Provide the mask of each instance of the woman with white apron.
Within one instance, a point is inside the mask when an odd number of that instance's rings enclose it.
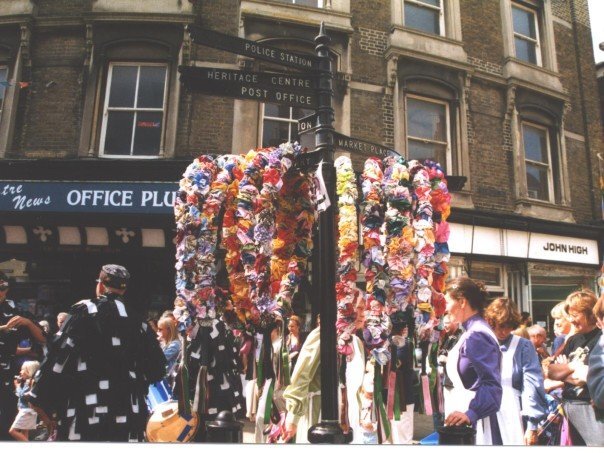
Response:
[[[547,416],[547,404],[543,382],[543,375],[538,355],[530,341],[512,334],[519,324],[521,317],[515,305],[510,299],[498,298],[493,301],[485,311],[485,318],[492,327],[497,338],[503,355],[502,362],[502,383],[503,393],[501,407],[497,415],[503,445],[535,445],[538,439],[537,432],[539,421]],[[526,431],[523,425],[523,415],[526,420]]]
[[[488,294],[482,284],[467,277],[460,277],[449,282],[446,288],[447,312],[452,320],[462,323],[465,332],[449,353],[446,367],[447,373],[453,384],[453,388],[447,390],[444,396],[445,426],[454,426],[473,425],[476,429],[476,445],[491,445],[498,444],[498,427],[494,417],[500,407],[502,394],[501,381],[501,355],[497,339],[481,314],[487,303]]]

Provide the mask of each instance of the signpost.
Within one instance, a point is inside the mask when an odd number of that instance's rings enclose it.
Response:
[[[307,71],[316,71],[319,66],[319,60],[314,56],[296,53],[241,38],[202,28],[195,25],[188,25],[187,28],[194,43],[203,45],[241,55]]]
[[[298,120],[297,131],[298,135],[307,134],[305,133],[314,132],[317,125],[318,116],[317,113],[313,113],[302,118]]]
[[[194,67],[180,66],[181,80],[188,88],[210,95],[231,97],[241,99],[282,104],[312,109],[317,108],[316,77],[302,75],[282,73],[265,73],[208,67]]]
[[[399,155],[399,153],[391,149],[381,145],[363,140],[354,138],[335,132],[334,133],[334,146],[337,148],[354,153],[372,156],[377,156],[386,157],[390,155]]]
[[[186,27],[194,43],[305,71],[301,73],[264,73],[208,67],[179,67],[182,82],[189,88],[206,94],[268,102],[313,109],[317,112],[298,120],[298,134],[305,140],[307,133],[315,132],[315,151],[303,154],[298,161],[298,165],[315,166],[322,159],[322,174],[329,198],[336,201],[334,158],[334,148],[362,154],[385,156],[399,153],[381,145],[349,137],[334,131],[333,87],[332,65],[328,45],[330,41],[322,22],[319,34],[315,39],[316,56],[304,55],[206,29],[193,25]],[[352,431],[344,434],[339,422],[337,358],[336,347],[336,302],[335,285],[336,259],[333,241],[336,236],[335,209],[337,203],[333,202],[319,217],[319,225],[315,251],[316,265],[313,264],[313,282],[321,299],[320,355],[321,365],[321,422],[308,430],[308,438],[311,443],[328,443],[332,444],[349,443],[352,439]]]

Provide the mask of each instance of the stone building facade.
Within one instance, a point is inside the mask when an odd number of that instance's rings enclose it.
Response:
[[[300,109],[204,95],[186,90],[179,82],[177,65],[204,66],[265,71],[286,69],[192,43],[184,26],[192,24],[301,53],[312,53],[320,22],[324,22],[330,38],[335,71],[334,97],[336,131],[392,147],[409,158],[437,158],[451,176],[466,177],[464,186],[454,192],[451,222],[451,275],[466,273],[487,281],[493,293],[512,296],[538,320],[549,324],[548,309],[573,287],[592,286],[602,256],[602,219],[597,152],[603,152],[596,72],[593,58],[587,0],[152,0],[0,0],[0,77],[4,77],[0,118],[0,179],[4,181],[143,182],[176,182],[189,161],[200,153],[238,153],[296,138],[296,120],[310,112]],[[95,261],[112,257],[124,259],[149,279],[169,286],[171,267],[159,263],[172,253],[169,208],[156,213],[109,212],[105,215],[70,212],[7,212],[3,219],[1,260],[42,261],[46,253],[74,270],[64,280],[82,277],[72,260]],[[30,232],[42,225],[57,236],[56,245],[43,244]],[[117,236],[139,244],[136,250],[124,242],[111,246],[117,227],[132,231],[134,236]],[[159,296],[141,284],[140,295],[165,302],[171,290],[157,289]],[[152,270],[138,264],[140,253],[149,253]],[[360,156],[352,156],[356,166],[363,164]],[[568,252],[585,248],[586,254]]]

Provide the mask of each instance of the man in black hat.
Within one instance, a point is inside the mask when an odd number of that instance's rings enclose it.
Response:
[[[44,344],[46,339],[41,328],[33,319],[32,315],[19,309],[13,301],[6,298],[9,288],[9,279],[4,273],[0,271],[0,441],[9,440],[15,440],[7,433],[17,412],[17,399],[14,393],[13,380],[15,375],[20,374],[16,360],[17,346],[21,340],[29,338],[34,343]]]
[[[97,283],[95,299],[81,301],[72,306],[68,317],[58,334],[36,378],[34,386],[30,393],[30,401],[45,421],[52,417],[56,420],[57,440],[104,441],[138,441],[143,440],[148,414],[145,398],[149,384],[161,380],[165,374],[165,358],[153,331],[141,317],[129,308],[123,301],[130,275],[124,267],[111,264],[102,267]]]

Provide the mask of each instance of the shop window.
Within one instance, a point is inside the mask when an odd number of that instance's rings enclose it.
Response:
[[[444,35],[444,18],[442,0],[404,0],[404,26],[410,28],[422,31],[431,34]]]
[[[421,160],[430,159],[439,163],[446,169],[451,168],[450,141],[449,104],[443,101],[421,97],[408,95],[406,101],[407,158]]]
[[[522,122],[522,142],[525,164],[525,173],[528,198],[550,202],[554,202],[554,191],[553,186],[551,149],[548,129],[538,125],[526,122]]]
[[[260,135],[262,138],[262,147],[278,146],[282,143],[299,141],[299,137],[297,133],[297,126],[298,120],[312,113],[312,110],[295,107],[291,107],[270,103],[266,103],[261,106],[263,116],[261,123],[262,129]]]
[[[159,156],[165,124],[166,94],[168,64],[110,63],[107,79],[107,86],[105,95],[100,145],[100,154],[104,156],[150,158]]]
[[[471,278],[482,281],[485,285],[487,290],[491,296],[495,297],[502,296],[505,292],[504,266],[502,264],[483,262],[471,262],[470,272]]]
[[[538,12],[535,8],[528,7],[518,3],[512,3],[512,21],[514,40],[515,57],[526,62],[541,66],[541,56],[539,30]]]
[[[8,67],[4,66],[0,66],[0,119],[2,116],[4,99],[5,97],[6,88],[8,85]]]

